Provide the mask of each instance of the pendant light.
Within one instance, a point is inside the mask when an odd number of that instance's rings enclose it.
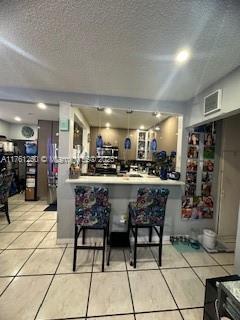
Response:
[[[130,130],[130,115],[134,112],[131,110],[129,110],[125,113],[127,113],[128,119],[128,134],[126,138],[125,137],[124,146],[125,150],[130,150],[131,148]]]
[[[99,113],[99,132],[96,139],[96,148],[103,148],[104,143],[103,140],[102,136],[100,132],[101,128],[101,113],[104,109],[105,108],[98,107],[97,110]]]
[[[156,133],[155,135],[151,141],[150,144],[150,151],[153,153],[157,152],[157,146]],[[161,114],[157,113],[153,113],[153,116],[157,118],[159,118],[159,115]],[[157,126],[157,123],[156,124]]]

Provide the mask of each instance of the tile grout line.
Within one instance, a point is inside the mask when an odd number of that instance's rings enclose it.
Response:
[[[132,293],[130,280],[129,275],[129,271],[127,267],[127,265],[125,251],[123,250],[124,259],[125,261],[125,265],[127,276],[129,286],[131,301],[132,302],[133,314],[134,320],[136,320],[136,314],[134,304],[133,297]]]
[[[19,277],[18,274],[36,250],[41,243],[43,241],[50,231],[46,233],[46,234],[43,238],[38,244],[36,248],[16,249],[10,249],[13,250],[33,250],[33,251],[27,259],[23,264],[16,274],[14,276],[10,276],[8,277],[12,277],[12,279],[2,292],[0,295],[0,297],[4,294],[7,289],[14,280],[15,278]],[[16,240],[24,233],[27,231],[25,230],[6,247],[1,253],[4,251],[7,251],[9,246]],[[34,222],[38,220],[41,216],[34,221]],[[30,227],[32,224],[29,226]],[[28,210],[27,212],[29,212]],[[25,276],[27,276],[26,274]],[[30,274],[29,276],[31,276]]]
[[[154,255],[151,247],[150,246],[150,250],[152,254],[153,258],[157,264],[159,272],[160,272],[161,276],[162,276],[165,283],[169,291],[176,306],[178,311],[180,310],[180,309],[176,300],[172,292],[166,279],[164,275],[161,270],[161,267],[159,266],[155,256]],[[181,313],[180,315],[182,316]],[[163,253],[163,250],[162,251]]]
[[[89,285],[88,296],[86,310],[85,316],[85,320],[89,317],[87,317],[88,312],[90,297],[91,293],[91,289],[93,274],[94,264],[95,258],[95,254],[96,250],[93,250],[92,266],[91,270],[90,279]],[[76,263],[77,265],[77,260]]]
[[[197,267],[191,266],[191,265],[182,253],[179,254],[181,254],[183,258],[189,266],[192,271],[197,277],[203,285],[205,289],[206,285],[205,284],[197,273],[197,272],[193,269]],[[203,266],[206,267],[210,267],[208,266]]]
[[[55,277],[60,264],[62,260],[66,250],[66,246],[63,251],[62,255],[55,270],[54,274],[52,274],[52,278],[46,291],[43,298],[42,302],[41,302],[34,318],[34,320],[36,320],[39,312],[45,300],[50,288]]]

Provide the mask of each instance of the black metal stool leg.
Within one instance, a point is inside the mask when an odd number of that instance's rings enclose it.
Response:
[[[107,266],[111,265],[110,264],[111,250],[111,245],[109,245],[109,248],[107,262]]]
[[[103,249],[102,264],[102,272],[104,272],[105,257],[105,252],[106,238],[106,230],[104,227],[103,232]]]
[[[7,202],[5,205],[5,212],[8,223],[9,225],[11,223],[9,215],[9,211],[8,204]]]
[[[134,239],[135,237],[134,242],[134,268],[136,268],[137,254],[137,242],[138,232],[138,228],[136,225],[135,230]]]
[[[159,267],[161,267],[162,263],[162,243],[163,231],[163,227],[160,227],[160,231],[159,244]]]
[[[82,235],[82,243],[84,246],[85,242],[85,238],[86,230],[84,227],[82,230],[83,234]]]
[[[76,265],[77,253],[77,247],[78,231],[78,227],[79,226],[75,225],[75,229],[74,240],[74,248],[73,263],[73,270],[75,273],[76,269]]]
[[[150,227],[149,230],[149,241],[151,244],[152,240],[152,227]]]

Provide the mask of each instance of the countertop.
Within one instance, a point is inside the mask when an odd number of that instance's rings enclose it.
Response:
[[[68,179],[64,182],[71,184],[111,184],[132,185],[154,185],[175,186],[182,186],[185,184],[183,181],[167,180],[162,180],[158,177],[154,176],[143,175],[142,177],[116,176],[81,176],[77,179]]]

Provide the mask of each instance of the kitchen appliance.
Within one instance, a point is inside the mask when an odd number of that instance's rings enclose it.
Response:
[[[118,158],[118,154],[119,150],[118,147],[110,146],[103,146],[103,148],[97,148],[97,158],[102,157],[112,157],[117,160]]]
[[[115,163],[109,163],[100,162],[96,163],[96,173],[107,174],[114,174],[114,176],[117,172],[117,164]]]

